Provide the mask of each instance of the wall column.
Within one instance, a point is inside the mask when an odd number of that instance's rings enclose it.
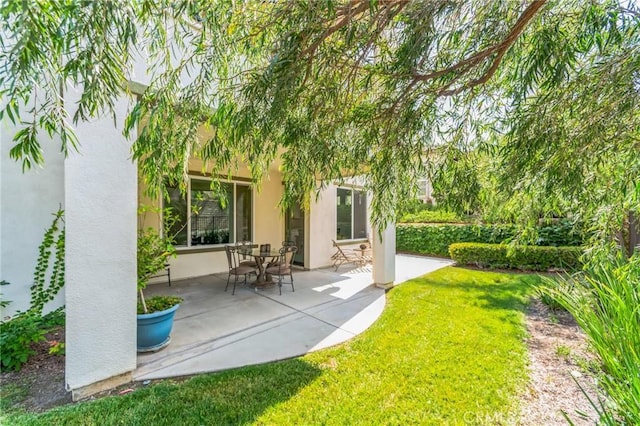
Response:
[[[394,282],[396,278],[395,271],[396,235],[395,223],[391,223],[387,225],[386,229],[381,232],[373,228],[373,279],[376,286],[385,289],[393,287]]]
[[[131,373],[136,367],[136,331],[137,181],[137,166],[131,159],[130,143],[122,134],[122,125],[129,101],[123,96],[116,106],[116,122],[120,128],[115,127],[113,117],[106,117],[78,124],[77,133],[81,145],[78,153],[72,152],[65,161],[66,287],[66,384],[75,400],[131,380]]]

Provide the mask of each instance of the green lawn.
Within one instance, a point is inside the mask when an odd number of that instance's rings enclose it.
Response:
[[[181,383],[166,382],[140,389],[130,394],[59,408],[38,416],[12,414],[1,423],[54,425],[59,424],[98,425],[110,424],[139,425],[243,424],[248,423],[283,425],[288,424],[487,424],[514,423],[518,412],[517,396],[526,380],[526,348],[524,342],[523,310],[533,285],[539,282],[538,276],[483,272],[450,267],[403,284],[388,293],[388,304],[381,318],[367,331],[350,342],[297,359],[196,377]]]

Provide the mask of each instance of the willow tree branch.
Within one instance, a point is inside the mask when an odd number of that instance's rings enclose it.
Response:
[[[492,64],[482,77],[473,80],[455,89],[449,90],[441,90],[438,95],[446,96],[450,96],[458,94],[465,90],[472,88],[485,83],[494,75],[502,61],[503,57],[524,30],[533,17],[537,14],[538,10],[545,4],[547,0],[539,0],[533,2],[522,14],[504,41],[497,46],[497,54],[493,60]]]
[[[404,8],[409,2],[399,2],[382,11],[378,12],[374,20],[374,21],[378,23],[372,35],[368,39],[357,58],[356,61],[351,64],[351,70],[348,74],[346,81],[351,81],[355,76],[355,75],[362,67],[361,65],[366,58],[375,42],[376,42],[393,18],[395,18]]]
[[[340,18],[323,32],[315,42],[302,51],[302,56],[309,55],[313,57],[318,47],[328,38],[334,33],[348,25],[357,17],[370,9],[371,3],[367,0],[353,0],[337,14]],[[386,0],[380,2],[380,6],[384,9],[390,10],[399,5],[402,7],[409,3],[409,0]]]
[[[302,51],[301,55],[304,56],[308,55],[313,58],[318,47],[329,37],[335,32],[349,24],[354,17],[368,10],[370,4],[366,1],[360,0],[353,0],[344,8],[342,13],[340,14],[341,18],[323,32],[322,33],[319,38],[308,47]]]
[[[486,83],[496,72],[505,54],[522,33],[528,24],[539,11],[542,6],[548,1],[546,0],[534,0],[522,13],[513,27],[501,43],[491,46],[449,67],[426,74],[413,74],[411,79],[391,106],[384,111],[383,115],[389,113],[393,113],[401,102],[405,99],[413,88],[420,82],[436,79],[458,70],[458,74],[450,81],[442,86],[436,93],[439,96],[450,96],[458,94],[467,89]],[[495,53],[497,53],[490,67],[483,76],[473,80],[454,89],[448,89],[480,63]]]
[[[524,30],[532,18],[536,15],[539,10],[548,0],[534,0],[521,15],[518,20],[505,39],[501,43],[489,47],[447,68],[426,74],[414,74],[413,78],[419,81],[425,81],[437,78],[470,65],[474,66],[493,54],[497,52],[503,52],[497,59],[501,59],[504,54]]]

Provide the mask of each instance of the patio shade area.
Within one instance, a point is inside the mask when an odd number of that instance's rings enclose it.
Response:
[[[223,370],[295,357],[346,341],[363,332],[381,315],[386,302],[385,291],[372,285],[371,265],[359,268],[341,267],[336,273],[333,268],[308,271],[294,270],[295,293],[289,285],[284,283],[280,297],[277,286],[256,290],[250,286],[238,285],[235,295],[231,296],[231,289],[224,291],[227,280],[226,273],[173,282],[171,288],[166,284],[151,285],[144,293],[148,297],[161,294],[181,296],[184,300],[176,314],[171,343],[160,352],[138,355],[138,367],[134,374],[134,380],[156,379]],[[420,276],[451,264],[449,260],[403,255],[396,255],[396,285],[414,277]]]

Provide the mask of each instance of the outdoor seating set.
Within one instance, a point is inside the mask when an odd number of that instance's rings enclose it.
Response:
[[[334,239],[332,241],[334,246],[337,250],[331,258],[336,271],[337,271],[340,266],[345,263],[350,263],[358,267],[363,267],[372,262],[372,251],[370,243],[363,244],[362,243],[358,249],[346,249],[339,246]]]
[[[285,277],[289,276],[292,289],[295,292],[292,273],[292,262],[298,249],[291,241],[283,241],[282,246],[279,250],[272,250],[270,244],[264,244],[257,247],[250,241],[242,241],[232,245],[225,246],[229,270],[229,274],[225,291],[227,291],[232,276],[234,275],[233,296],[240,276],[244,277],[243,285],[251,284],[256,289],[276,284],[273,280],[274,276],[278,277],[278,284],[280,295],[282,294],[282,286]],[[256,280],[250,284],[248,280],[249,275],[256,275]]]

